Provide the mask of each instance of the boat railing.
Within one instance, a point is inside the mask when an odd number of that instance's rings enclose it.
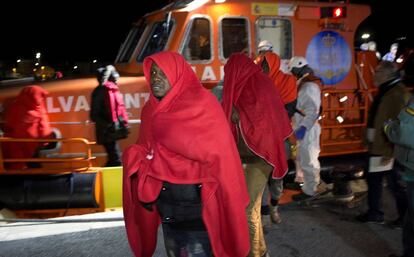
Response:
[[[92,156],[91,144],[92,145],[96,144],[84,138],[61,138],[53,139],[49,138],[43,139],[0,137],[0,174],[29,174],[50,174],[70,172],[81,172],[93,170],[92,166],[92,162],[96,157]],[[40,155],[39,157],[23,158],[4,158],[5,155],[1,147],[5,143],[10,144],[17,143],[23,147],[25,143],[49,143],[77,145],[82,145],[82,152],[74,154],[59,153]],[[32,168],[28,167],[23,169],[15,169],[7,167],[9,163],[38,163],[39,168]]]

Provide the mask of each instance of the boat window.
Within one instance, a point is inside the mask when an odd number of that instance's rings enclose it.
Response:
[[[123,44],[120,52],[118,56],[118,62],[128,62],[137,46],[138,42],[142,35],[145,29],[147,24],[144,20],[140,20],[140,22],[132,28]]]
[[[212,56],[212,47],[210,43],[211,39],[210,21],[206,18],[196,18],[192,21],[190,33],[187,36],[183,51],[183,55],[187,61],[210,60]]]
[[[261,17],[256,21],[257,35],[257,44],[263,40],[267,40],[271,42],[273,46],[273,51],[277,53],[282,59],[290,59],[292,56],[292,37],[291,22],[286,19],[282,19],[274,17]]]
[[[174,23],[172,20],[169,24],[168,29],[167,28],[166,22],[162,21],[153,24],[151,31],[140,54],[137,58],[138,62],[143,62],[144,58],[153,54],[164,50],[171,34]]]
[[[222,45],[221,54],[221,58],[227,59],[232,53],[239,52],[243,52],[250,53],[249,47],[248,30],[248,23],[247,19],[243,18],[234,18],[231,17],[227,18],[223,18],[221,22],[221,47]]]

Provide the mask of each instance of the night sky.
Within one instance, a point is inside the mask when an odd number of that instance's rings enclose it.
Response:
[[[42,52],[42,60],[52,64],[62,62],[98,60],[109,62],[114,60],[121,44],[125,38],[133,22],[137,20],[146,13],[155,10],[168,3],[168,0],[139,0],[133,4],[129,1],[119,1],[109,4],[103,1],[85,4],[81,1],[57,1],[53,4],[39,1],[27,3],[19,1],[14,1],[20,3],[9,3],[2,7],[2,15],[0,15],[1,36],[0,61],[32,58],[37,51]],[[412,37],[414,29],[408,29],[408,21],[412,20],[410,10],[406,0],[359,0],[354,2],[369,3],[372,7],[372,15],[362,25],[358,31],[371,33],[373,38],[377,42],[380,53],[385,54],[391,44],[398,37],[405,36]]]
[[[43,5],[46,2],[32,1],[13,3],[8,3],[1,7],[2,13],[0,17],[1,34],[0,45],[0,60],[31,59],[37,51],[42,53],[42,60],[53,64],[62,61],[87,61],[95,59],[102,61],[114,61],[121,44],[125,39],[133,23],[146,13],[158,9],[170,2],[166,0],[136,1],[132,5],[130,1],[115,1],[111,4],[104,1],[85,1],[56,1],[52,4]]]

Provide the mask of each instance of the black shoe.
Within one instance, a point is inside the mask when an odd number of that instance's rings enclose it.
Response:
[[[308,195],[306,194],[302,192],[302,193],[297,194],[292,196],[293,201],[302,201],[307,200],[313,197],[314,196]]]
[[[356,216],[356,220],[361,222],[364,223],[385,224],[384,219],[383,217],[373,217],[368,214],[369,213],[366,213]]]
[[[303,185],[303,183],[300,183],[295,182],[291,183],[287,183],[285,186],[286,189],[297,190],[301,190],[301,189]]]

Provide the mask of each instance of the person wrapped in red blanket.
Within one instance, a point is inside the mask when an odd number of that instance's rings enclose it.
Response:
[[[284,146],[284,141],[292,132],[290,122],[281,97],[274,85],[267,75],[263,73],[260,67],[244,54],[239,53],[231,55],[224,68],[225,74],[223,88],[223,107],[229,124],[232,130],[239,149],[240,155],[245,166],[245,174],[250,198],[250,202],[247,212],[250,229],[251,248],[249,257],[268,256],[261,223],[260,211],[262,195],[270,174],[277,179],[283,178],[288,169]]]
[[[180,54],[170,52],[161,52],[148,57],[144,61],[144,73],[151,90],[151,97],[142,110],[140,134],[137,143],[129,147],[123,154],[124,173],[123,184],[123,200],[124,216],[128,239],[135,256],[140,257],[151,257],[156,247],[157,229],[161,221],[164,233],[164,240],[168,256],[191,256],[193,249],[206,254],[196,256],[245,257],[249,251],[249,236],[247,219],[245,211],[249,201],[246,185],[241,164],[235,143],[220,104],[210,92],[203,88],[191,68]],[[184,201],[195,191],[199,199],[190,203]],[[190,194],[183,195],[173,190],[174,187]]]
[[[45,105],[45,98],[49,93],[40,86],[33,85],[23,88],[13,103],[8,107],[6,111],[4,133],[5,137],[38,139],[47,138],[52,138],[52,132],[49,124],[49,120]],[[36,157],[40,148],[48,143],[30,142],[7,142],[2,146],[4,158],[31,158]],[[15,169],[26,169],[28,164],[30,167],[39,167],[39,163],[31,163],[27,164],[20,161],[20,163],[8,163],[6,168]]]

